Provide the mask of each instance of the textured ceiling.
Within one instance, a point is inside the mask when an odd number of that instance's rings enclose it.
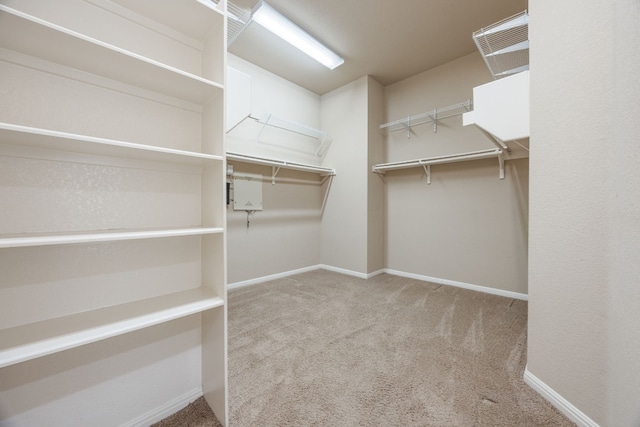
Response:
[[[471,35],[475,31],[526,9],[528,0],[279,0],[267,0],[268,3],[344,58],[346,63],[333,70],[329,70],[253,22],[229,48],[229,52],[316,93],[324,94],[364,75],[370,75],[385,86],[476,51]],[[251,8],[258,0],[233,0],[234,4],[247,9]]]

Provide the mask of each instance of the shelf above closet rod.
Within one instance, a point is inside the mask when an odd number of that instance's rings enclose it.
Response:
[[[471,99],[466,100],[466,101],[439,108],[436,108],[428,112],[418,114],[379,125],[379,129],[385,129],[390,132],[401,130],[407,130],[407,138],[410,138],[411,134],[411,127],[428,123],[433,123],[433,133],[437,132],[437,122],[439,120],[460,115],[467,112],[471,111],[473,103]]]
[[[427,184],[431,184],[431,173],[430,166],[433,165],[483,159],[488,158],[497,157],[499,161],[500,172],[499,173],[499,178],[504,180],[504,160],[503,151],[499,149],[489,149],[470,152],[466,152],[457,154],[425,158],[379,164],[372,166],[372,172],[384,175],[387,171],[417,167],[423,167],[427,176]]]
[[[278,117],[270,113],[264,113],[259,118],[250,114],[246,116],[235,125],[231,129],[227,130],[227,135],[246,120],[249,119],[257,123],[262,125],[256,137],[256,141],[261,142],[260,138],[264,130],[267,126],[286,131],[317,140],[318,146],[315,152],[315,156],[322,156],[328,146],[331,139],[328,133],[294,121],[292,120]]]

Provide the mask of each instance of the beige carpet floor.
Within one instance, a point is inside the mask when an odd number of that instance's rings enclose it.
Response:
[[[527,302],[387,275],[365,280],[321,270],[230,291],[228,308],[230,426],[573,426],[571,422],[522,381],[526,361]],[[177,413],[175,423],[161,426],[207,426],[216,424],[186,424]],[[187,408],[182,416],[193,415],[194,409]]]

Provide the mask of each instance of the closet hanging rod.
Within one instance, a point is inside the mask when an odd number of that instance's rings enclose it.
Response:
[[[499,149],[487,149],[450,155],[440,156],[418,159],[380,164],[372,166],[372,172],[383,175],[389,170],[393,170],[417,167],[423,167],[427,178],[427,184],[431,184],[431,165],[450,163],[463,161],[476,160],[497,157],[499,161],[499,178],[504,180],[504,160],[503,151]]]
[[[226,155],[227,160],[233,160],[256,164],[275,167],[302,171],[318,173],[322,175],[335,175],[336,173],[334,169],[311,165],[268,158],[241,154],[237,153],[227,152]]]

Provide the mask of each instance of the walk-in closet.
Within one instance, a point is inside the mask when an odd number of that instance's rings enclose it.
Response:
[[[305,426],[309,425],[634,427],[640,424],[640,319],[639,122],[640,10],[635,0],[546,2],[541,0],[401,0],[393,2],[357,0],[0,0],[0,427],[65,426]]]

